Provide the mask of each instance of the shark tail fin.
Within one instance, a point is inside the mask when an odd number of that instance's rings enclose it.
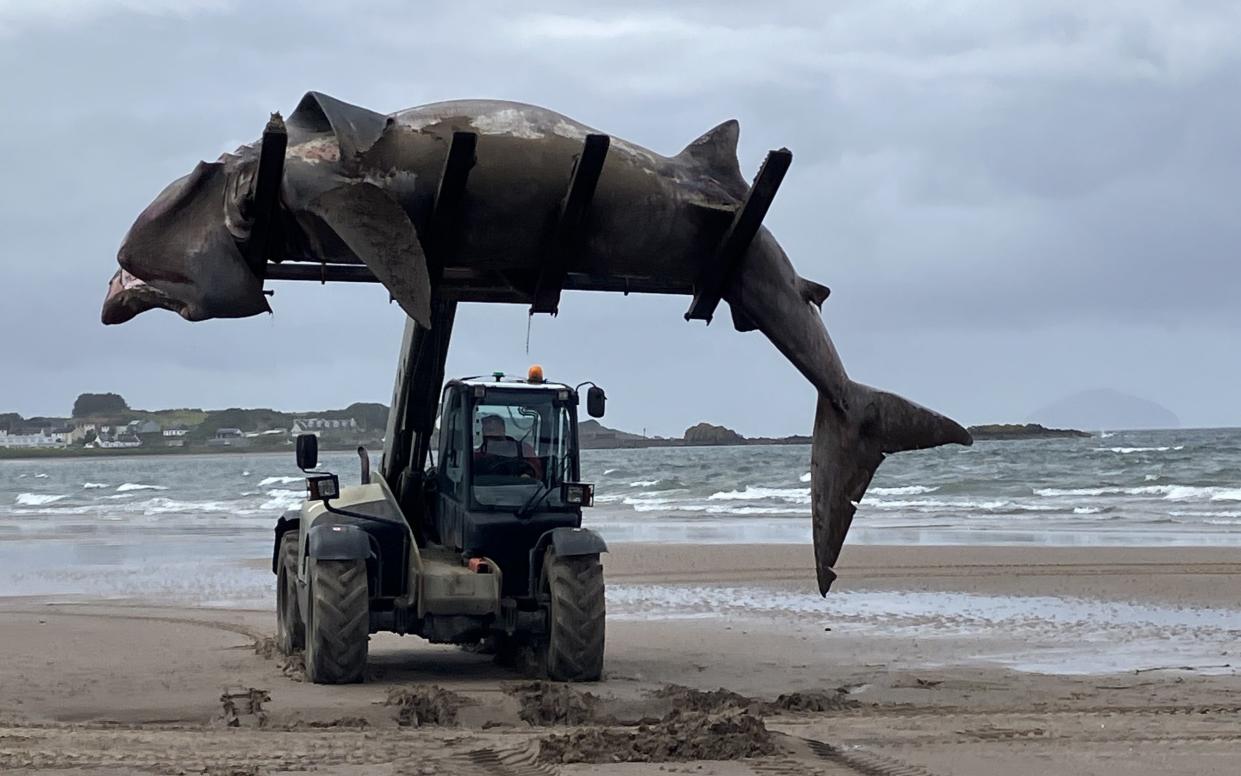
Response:
[[[847,406],[821,393],[818,400],[812,444],[811,468],[813,533],[817,573],[820,593],[825,595],[836,578],[835,566],[857,507],[878,467],[889,453],[935,447],[950,443],[970,445],[973,440],[967,430],[952,420],[896,395],[851,382]]]

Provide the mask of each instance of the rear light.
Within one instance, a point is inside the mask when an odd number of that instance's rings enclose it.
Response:
[[[491,567],[486,558],[476,557],[468,559],[467,566],[470,571],[476,573],[491,573]]]

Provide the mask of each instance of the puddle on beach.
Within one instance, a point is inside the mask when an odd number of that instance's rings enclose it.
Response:
[[[1056,674],[1104,674],[1163,666],[1192,666],[1200,673],[1234,673],[1236,642],[1241,633],[1241,609],[1186,607],[1047,596],[1012,596],[942,592],[849,591],[833,593],[823,600],[812,594],[755,587],[702,587],[616,584],[608,589],[609,618],[620,620],[744,618],[814,620],[843,635],[898,640],[937,640],[969,642],[969,656],[941,663],[992,663],[1023,671]]]
[[[822,599],[809,591],[756,586],[613,585],[608,588],[608,618],[619,621],[764,619],[788,621],[795,628],[830,626],[835,635],[874,640],[910,665],[992,664],[1025,671],[1060,674],[1099,674],[1162,666],[1193,666],[1201,671],[1231,673],[1241,629],[1241,609],[1130,603],[1094,599],[911,591],[841,591]],[[268,608],[274,599],[274,578],[264,562],[236,563],[236,557],[262,558],[270,545],[224,536],[164,537],[143,543],[66,540],[55,542],[0,542],[0,596],[48,596],[148,600],[217,607]],[[932,657],[905,646],[936,641],[961,648],[944,648]]]

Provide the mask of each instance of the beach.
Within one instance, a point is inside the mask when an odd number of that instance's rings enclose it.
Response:
[[[367,683],[337,688],[301,682],[297,664],[273,652],[274,614],[266,605],[219,606],[72,595],[0,598],[0,767],[119,773],[719,773],[1040,774],[1044,773],[1229,774],[1237,772],[1241,713],[1236,645],[1241,629],[1241,554],[1234,548],[1130,548],[853,546],[845,550],[836,588],[823,600],[814,592],[809,548],[802,545],[615,544],[606,561],[609,615],[605,680],[588,685],[541,687],[480,654],[387,634],[372,636]],[[610,762],[683,735],[701,716],[722,741],[736,739],[759,756],[673,762]],[[436,704],[408,694],[444,690]],[[257,570],[267,560],[253,556],[237,566]],[[565,763],[584,752],[605,763]]]

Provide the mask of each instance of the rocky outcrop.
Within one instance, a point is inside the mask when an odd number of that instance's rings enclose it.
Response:
[[[725,427],[702,422],[687,429],[683,436],[685,444],[704,445],[722,445],[745,444],[747,439],[735,431]]]
[[[1012,440],[1027,439],[1091,437],[1090,433],[1074,429],[1062,429],[1048,428],[1039,424],[1030,423],[1028,424],[992,424],[972,426],[968,429],[975,440]]]

